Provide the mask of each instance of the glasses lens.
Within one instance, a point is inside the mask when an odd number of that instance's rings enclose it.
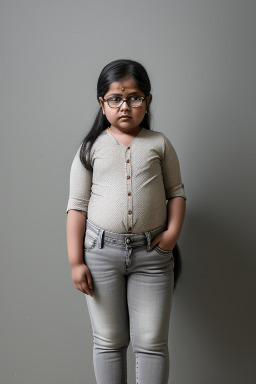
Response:
[[[110,107],[115,108],[119,107],[121,105],[122,99],[121,97],[113,97],[108,99],[108,103]]]
[[[131,96],[129,99],[129,103],[131,107],[139,107],[141,105],[142,101],[141,97],[137,96]]]
[[[142,104],[142,100],[141,97],[137,96],[132,96],[128,98],[128,102],[131,107],[138,107]],[[121,104],[122,102],[122,98],[120,97],[112,97],[108,99],[108,103],[110,107],[114,108],[118,108]]]

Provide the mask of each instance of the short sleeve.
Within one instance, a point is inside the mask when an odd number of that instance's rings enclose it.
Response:
[[[182,182],[178,157],[176,152],[173,146],[167,137],[163,133],[164,141],[164,154],[162,164],[162,169],[163,179],[165,190],[167,200],[176,197],[180,196],[187,200],[186,194],[185,192],[184,185]]]
[[[68,203],[66,209],[66,214],[71,209],[84,211],[88,212],[88,206],[91,193],[92,179],[92,171],[87,170],[82,163],[80,159],[80,154],[81,144],[76,153],[71,166],[70,175],[69,194]]]

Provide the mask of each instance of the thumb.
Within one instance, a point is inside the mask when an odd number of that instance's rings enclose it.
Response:
[[[154,246],[159,242],[155,237],[150,244],[150,247],[151,249],[155,247]]]
[[[160,241],[162,236],[162,232],[160,233],[154,237],[152,241],[151,240],[150,248],[152,248],[156,246]]]

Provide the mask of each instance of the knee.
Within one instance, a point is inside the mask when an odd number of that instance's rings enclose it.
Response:
[[[163,337],[163,335],[155,333],[156,332],[144,332],[137,336],[132,338],[132,348],[134,352],[158,352],[165,351],[168,346],[168,337]]]
[[[114,329],[109,329],[107,330],[106,330],[100,334],[94,334],[93,337],[93,341],[94,343],[102,348],[107,349],[119,349],[123,348],[128,347],[130,340],[129,334],[127,334],[121,333]]]

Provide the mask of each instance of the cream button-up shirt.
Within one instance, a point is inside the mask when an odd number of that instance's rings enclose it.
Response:
[[[93,171],[87,170],[80,161],[79,154],[81,146],[79,146],[72,163],[70,173],[70,186],[68,202],[66,212],[72,209],[86,211],[88,220],[97,226],[106,230],[119,233],[140,233],[153,230],[167,222],[167,200],[179,196],[187,199],[181,178],[179,161],[175,149],[169,140],[163,133],[142,128],[127,147],[115,139],[107,128],[102,131],[92,146],[90,160]]]

